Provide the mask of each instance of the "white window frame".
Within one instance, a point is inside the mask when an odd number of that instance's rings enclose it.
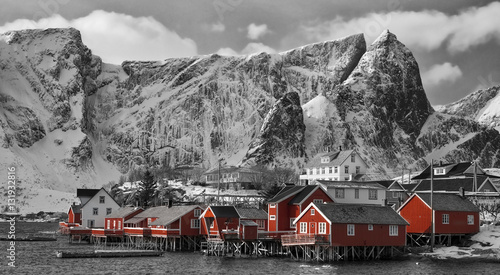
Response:
[[[300,225],[300,233],[307,233],[307,222],[301,222]]]
[[[111,224],[109,218],[107,221],[107,229],[110,229],[111,228]]]
[[[449,224],[449,214],[442,214],[442,224]]]
[[[99,210],[98,212],[99,209],[97,208],[93,208],[93,215],[100,215],[98,214]]]
[[[99,196],[99,202],[100,204],[104,204],[105,202],[105,196]]]
[[[265,229],[265,221],[267,220],[257,220],[258,228],[259,229]]]
[[[368,231],[373,231],[373,224],[368,224]]]
[[[326,234],[326,222],[319,222],[318,225],[318,234]]]
[[[122,229],[121,225],[121,221],[118,221],[118,229]]]
[[[211,225],[210,223],[210,228],[213,229],[214,228],[215,220],[216,219],[212,220]]]
[[[355,161],[355,154],[352,154],[351,157],[351,163],[354,163]]]
[[[467,224],[470,225],[474,225],[474,215],[467,215]]]
[[[344,172],[345,174],[349,174],[349,167],[350,166],[346,165],[344,167]]]
[[[274,215],[270,215],[270,220],[276,220],[276,216]]]
[[[270,203],[269,206],[271,208],[276,208],[276,203]]]
[[[200,228],[200,220],[198,219],[191,219],[191,227],[192,229],[199,228]]]
[[[108,215],[112,213],[112,208],[106,208],[106,215]]]
[[[355,225],[353,224],[347,224],[347,236],[355,236]]]
[[[315,215],[315,209],[312,208],[311,211],[311,216],[314,215]]]
[[[201,216],[201,209],[194,209],[194,217],[198,217]]]
[[[389,236],[398,236],[398,225],[389,225]]]
[[[369,194],[368,199],[371,200],[377,200],[378,198],[378,190],[376,189],[369,189]]]
[[[335,198],[343,198],[341,199],[345,198],[345,189],[343,188],[335,188]]]
[[[290,228],[296,228],[296,225],[294,224],[293,223],[296,218],[294,217],[292,218],[290,218]]]
[[[335,166],[334,169],[334,174],[338,174],[338,166]]]

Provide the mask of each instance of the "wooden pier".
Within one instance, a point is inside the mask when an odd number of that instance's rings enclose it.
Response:
[[[143,257],[162,256],[163,252],[159,251],[143,250],[95,250],[97,251],[81,252],[73,252],[57,251],[55,255],[59,258],[99,258],[120,257]]]

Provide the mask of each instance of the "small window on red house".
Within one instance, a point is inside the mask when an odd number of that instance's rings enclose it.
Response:
[[[276,206],[276,204],[275,203],[271,203],[269,206],[271,207],[269,208],[275,208]]]
[[[276,216],[274,215],[270,215],[270,220],[275,220],[276,218]]]
[[[315,209],[311,209],[311,215],[315,215]]]

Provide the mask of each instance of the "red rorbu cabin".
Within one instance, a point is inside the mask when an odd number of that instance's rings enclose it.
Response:
[[[307,186],[288,186],[284,188],[274,197],[268,201],[268,227],[270,232],[283,233],[290,233],[295,232],[295,226],[293,222],[295,218],[299,216],[303,209],[307,207],[310,203],[314,202],[318,204],[330,202],[334,201],[332,197],[328,193],[328,192],[319,185],[309,185]]]
[[[223,239],[221,240],[238,239],[239,237],[239,231],[240,217],[235,207],[233,206],[209,206],[202,214],[200,217],[201,223],[201,234],[206,236],[210,239]]]
[[[74,203],[73,203],[70,208],[68,212],[68,225],[71,226],[77,226],[81,225],[81,205],[77,205]]]
[[[122,207],[116,211],[113,212],[105,217],[105,229],[123,230],[125,222],[125,221],[130,219],[140,213],[144,211],[142,208],[126,206]]]
[[[282,241],[283,245],[312,245],[349,246],[404,246],[406,243],[406,226],[409,224],[397,213],[389,206],[370,205],[362,204],[317,204],[311,203],[300,215],[295,221],[297,227],[295,235],[286,235],[282,236]]]
[[[173,206],[167,209],[154,221],[150,223],[152,235],[157,236],[161,235],[164,236],[196,236],[200,235],[200,217],[203,211],[203,208],[197,205],[187,205],[185,206]]]
[[[435,234],[473,234],[479,232],[479,210],[472,202],[465,198],[456,194],[442,193],[433,193],[433,205],[435,224]],[[398,210],[399,214],[410,223],[407,230],[409,234],[424,234],[431,233],[431,193],[414,193]]]

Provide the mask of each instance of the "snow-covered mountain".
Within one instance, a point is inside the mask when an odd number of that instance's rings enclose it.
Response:
[[[65,209],[76,188],[101,186],[136,168],[153,165],[174,167],[185,164],[197,165],[208,168],[215,166],[221,157],[228,164],[272,164],[292,166],[298,169],[314,155],[329,148],[357,148],[370,166],[369,174],[390,175],[405,166],[417,169],[424,167],[430,159],[468,160],[478,157],[484,167],[500,167],[500,144],[498,131],[479,119],[484,113],[493,118],[494,102],[480,103],[474,98],[468,101],[476,110],[465,115],[448,111],[444,113],[435,112],[428,102],[421,81],[418,65],[411,52],[387,30],[368,48],[362,34],[310,45],[277,54],[262,53],[235,57],[212,55],[170,59],[147,62],[127,61],[119,65],[105,64],[84,45],[76,29],[49,29],[10,32],[0,35],[0,161],[2,166],[16,165],[19,169],[21,212],[31,212],[42,201],[55,208]]]

